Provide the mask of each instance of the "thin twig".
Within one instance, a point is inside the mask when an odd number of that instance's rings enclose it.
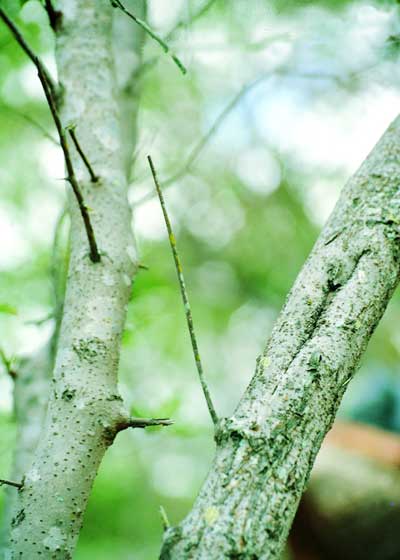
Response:
[[[21,33],[12,21],[8,18],[3,9],[0,9],[0,17],[8,27],[17,41],[35,65],[37,69],[39,78],[42,84],[46,99],[59,135],[60,143],[63,152],[68,175],[67,179],[71,186],[77,201],[87,234],[90,250],[90,257],[93,263],[98,263],[101,259],[94,233],[87,208],[77,180],[75,175],[70,154],[66,135],[59,116],[53,91],[50,84],[48,74],[39,57],[33,52],[24,39]]]
[[[117,431],[121,431],[128,428],[145,428],[155,426],[169,426],[173,424],[173,420],[166,418],[145,418],[133,417],[126,421],[127,422],[122,422],[118,424]]]
[[[119,9],[134,21],[138,25],[153,39],[160,45],[166,54],[169,54],[172,59],[178,67],[182,73],[182,74],[186,74],[187,70],[183,64],[179,59],[171,50],[168,44],[142,19],[136,16],[126,9],[124,5],[118,0],[110,0],[112,6]]]
[[[95,183],[99,181],[99,176],[97,176],[94,172],[92,167],[87,157],[83,151],[77,139],[75,131],[75,127],[68,127],[68,130],[71,137],[76,148],[89,173],[92,182]]]
[[[165,532],[171,526],[166,512],[163,506],[161,504],[159,507],[159,512],[161,517],[162,525]]]
[[[23,487],[22,483],[19,483],[11,481],[4,479],[0,479],[0,486],[5,485],[11,486],[19,489]]]
[[[198,11],[193,14],[188,21],[182,19],[178,21],[172,29],[164,36],[163,41],[166,42],[172,39],[176,32],[183,27],[189,26],[205,14],[215,1],[216,0],[207,0],[204,5],[200,7]],[[159,56],[155,56],[150,59],[144,62],[136,69],[132,75],[132,80],[136,80],[140,78],[155,66],[159,60]]]
[[[177,249],[176,242],[160,185],[158,181],[154,165],[150,156],[147,156],[148,160],[163,214],[169,237],[170,244],[172,252],[185,311],[186,318],[196,365],[199,378],[207,405],[211,417],[214,425],[217,425],[218,419],[204,375],[196,338],[195,334],[192,314],[184,279],[182,266]]]
[[[228,116],[242,98],[260,83],[268,77],[270,77],[271,74],[260,76],[260,77],[242,87],[240,91],[235,95],[218,116],[207,132],[192,149],[181,169],[163,181],[163,187],[167,188],[187,174],[206,146]],[[154,197],[154,192],[150,191],[132,205],[136,207],[150,200]]]

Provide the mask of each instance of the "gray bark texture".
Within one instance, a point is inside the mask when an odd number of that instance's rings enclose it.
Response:
[[[221,420],[216,431],[216,452],[212,466],[193,508],[181,524],[166,531],[161,554],[161,560],[206,559],[274,560],[280,557],[301,496],[323,438],[331,426],[342,397],[374,330],[382,316],[399,279],[400,201],[400,118],[396,118],[372,152],[346,186],[328,222],[292,288],[263,353],[258,359],[254,377],[232,416]]]
[[[32,356],[23,360],[20,364],[14,382],[14,391],[13,395],[14,405],[14,414],[17,427],[16,442],[10,479],[19,483],[33,459],[33,455],[39,439],[44,420],[48,398],[50,382],[52,362],[50,343],[48,343]],[[1,531],[2,537],[1,548],[2,552],[8,547],[9,543],[11,523],[18,497],[16,490],[12,487],[5,487],[6,499]]]
[[[120,124],[120,114],[112,45],[112,28],[113,10],[107,0],[61,0],[56,8],[62,12],[61,24],[57,32],[56,49],[58,72],[63,94],[62,115],[64,125],[74,124],[79,142],[101,181],[92,183],[82,162],[71,146],[75,171],[85,199],[102,257],[100,263],[91,263],[86,233],[75,198],[70,195],[71,233],[71,252],[62,322],[58,342],[49,404],[40,440],[31,465],[25,474],[12,521],[10,545],[5,558],[67,559],[72,557],[82,523],[82,518],[98,467],[106,450],[121,427],[129,426],[129,417],[118,394],[117,380],[120,340],[131,290],[131,284],[137,264],[136,251],[131,229],[131,214],[127,199],[127,184]]]

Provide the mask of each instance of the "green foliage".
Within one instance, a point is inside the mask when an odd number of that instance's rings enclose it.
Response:
[[[0,7],[4,8],[8,15],[13,17],[13,16],[17,15],[22,6],[29,0],[1,0],[0,5]]]
[[[17,315],[17,311],[16,307],[6,303],[1,303],[0,301],[0,313],[2,313],[12,315]]]

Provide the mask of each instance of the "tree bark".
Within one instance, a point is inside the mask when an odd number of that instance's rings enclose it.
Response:
[[[57,60],[59,79],[63,89],[62,116],[64,125],[74,124],[79,142],[100,180],[91,184],[85,167],[72,148],[74,166],[90,215],[97,242],[101,252],[101,263],[92,263],[89,257],[87,239],[78,207],[73,196],[69,199],[71,219],[71,253],[64,308],[48,409],[43,430],[33,463],[24,478],[12,524],[9,558],[71,559],[82,523],[82,518],[96,472],[103,456],[121,426],[128,426],[129,418],[117,390],[117,375],[120,341],[137,260],[135,246],[131,230],[131,214],[126,195],[127,184],[120,131],[120,117],[112,54],[112,8],[107,0],[61,0],[56,8],[62,13],[57,32]]]
[[[275,560],[279,558],[321,442],[331,426],[343,394],[399,280],[400,194],[400,118],[396,118],[358,171],[345,187],[334,211],[298,277],[274,328],[263,354],[258,358],[256,372],[232,417],[220,421],[215,437],[217,449],[213,464],[192,510],[179,526],[166,531],[161,556],[162,560],[195,559]]]
[[[19,483],[33,460],[33,455],[39,439],[44,420],[49,393],[52,363],[51,348],[51,341],[30,357],[25,359],[20,365],[14,381],[14,390],[13,395],[15,420],[17,427],[16,442],[10,479]],[[9,543],[11,523],[18,496],[15,488],[7,486],[5,490],[6,498],[1,530],[2,534],[1,552],[8,548]]]

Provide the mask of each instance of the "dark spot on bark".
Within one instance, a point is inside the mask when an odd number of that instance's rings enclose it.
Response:
[[[22,522],[25,518],[25,514],[24,509],[21,509],[13,519],[12,518],[11,525],[13,528],[16,527],[22,523]]]
[[[62,399],[66,401],[71,401],[75,397],[76,391],[75,389],[68,389],[68,388],[64,390],[62,394]]]

